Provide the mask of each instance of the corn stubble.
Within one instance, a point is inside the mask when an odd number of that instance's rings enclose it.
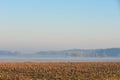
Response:
[[[0,80],[120,80],[120,62],[0,62]]]

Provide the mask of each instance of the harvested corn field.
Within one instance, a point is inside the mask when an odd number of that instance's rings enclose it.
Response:
[[[0,62],[0,80],[120,80],[120,62]]]

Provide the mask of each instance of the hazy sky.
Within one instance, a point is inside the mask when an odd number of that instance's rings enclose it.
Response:
[[[0,49],[19,50],[27,51],[42,50],[53,50],[79,48],[99,48],[116,47],[120,47],[120,6],[118,2],[118,0],[0,0]]]

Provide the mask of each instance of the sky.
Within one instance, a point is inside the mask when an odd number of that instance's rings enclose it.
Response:
[[[120,6],[118,2],[120,1],[116,0],[0,0],[0,49],[3,50],[9,50],[28,51],[32,51],[51,50],[55,50],[76,49],[83,49],[104,48],[108,48],[119,47],[120,49]]]

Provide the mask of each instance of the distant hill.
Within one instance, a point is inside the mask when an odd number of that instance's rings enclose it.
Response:
[[[0,56],[12,56],[17,54],[18,53],[14,52],[4,50],[0,50]]]
[[[54,51],[42,51],[31,54],[22,54],[18,52],[14,52],[10,51],[0,50],[0,56],[11,56],[26,57],[40,57],[38,56],[45,57],[49,57],[47,58],[52,57],[56,57],[54,58],[59,57],[120,57],[120,48],[109,48],[107,49],[72,49],[68,50]]]
[[[73,49],[69,50],[57,51],[41,51],[36,53],[37,55],[44,56],[52,56],[67,57],[120,57],[120,48],[110,48],[106,49]]]

